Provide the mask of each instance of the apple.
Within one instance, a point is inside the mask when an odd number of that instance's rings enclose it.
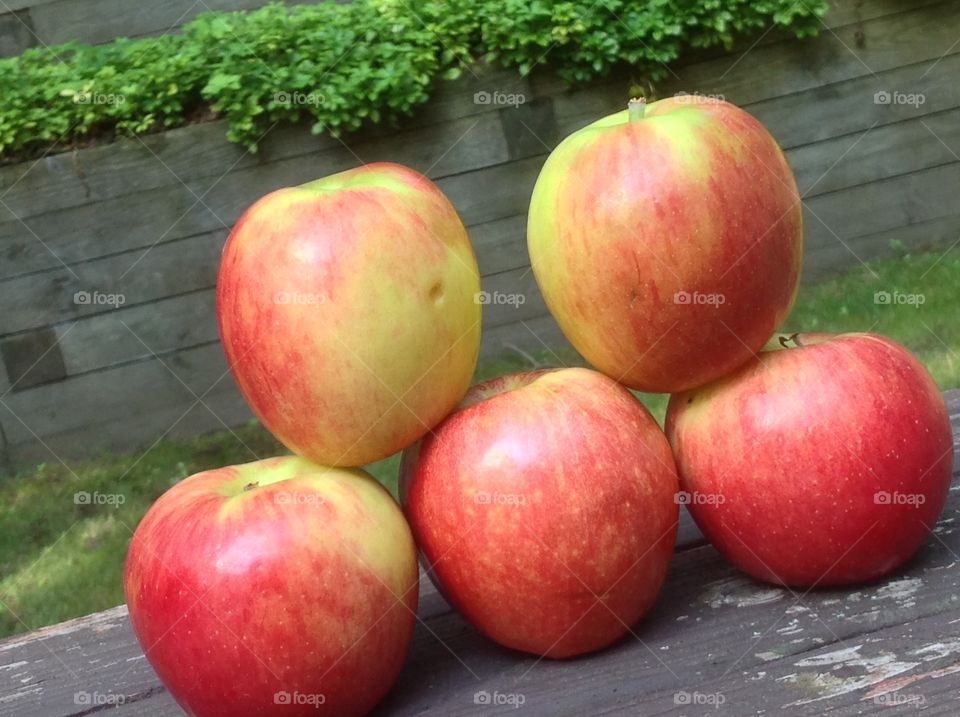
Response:
[[[393,454],[412,443],[453,409],[469,387],[479,351],[481,313],[478,266],[465,229],[453,206],[435,185],[419,173],[396,164],[374,163],[270,194],[256,202],[237,222],[224,248],[217,286],[217,309],[221,338],[229,365],[244,397],[265,426],[292,451],[325,465],[362,465]]]
[[[800,198],[792,171],[773,137],[755,118],[730,103],[699,96],[680,96],[653,102],[632,101],[629,109],[598,120],[566,138],[550,155],[536,181],[528,216],[528,246],[533,271],[549,310],[570,342],[595,367],[632,388],[654,392],[673,392],[699,386],[730,372],[760,349],[786,318],[795,298],[802,261],[802,219]]]
[[[401,497],[427,570],[443,595],[481,632],[504,646],[552,658],[568,657],[600,649],[624,635],[652,606],[662,585],[674,547],[678,514],[676,469],[664,434],[642,404],[621,385],[590,369],[572,368],[515,374],[491,380],[472,388],[456,411],[404,454],[401,469]]]
[[[943,508],[951,480],[953,454],[951,429],[943,398],[926,370],[908,350],[888,338],[868,333],[800,335],[784,337],[734,373],[714,383],[671,397],[665,427],[677,461],[685,503],[700,529],[721,554],[758,580],[798,587],[835,586],[871,581],[896,569],[917,552]]]
[[[391,687],[399,673],[411,640],[418,594],[418,570],[413,539],[397,503],[375,480],[361,470],[323,467],[299,457],[281,457],[199,473],[175,485],[151,507],[133,535],[123,582],[133,629],[150,663],[179,705],[192,717],[235,717],[245,715],[301,717],[307,715],[344,717],[365,715]]]

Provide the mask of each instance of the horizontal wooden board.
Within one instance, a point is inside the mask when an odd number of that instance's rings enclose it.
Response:
[[[67,163],[69,154],[48,158],[29,171],[20,168],[2,179],[13,187],[3,200],[10,210],[0,210],[0,244],[11,261],[4,265],[2,276],[8,277],[76,261],[75,257],[94,258],[118,250],[116,244],[132,249],[136,238],[114,237],[124,219],[142,212],[134,237],[159,236],[193,205],[195,214],[203,214],[205,204],[228,225],[237,220],[240,211],[268,192],[371,162],[388,160],[405,164],[436,178],[509,161],[510,157],[499,112],[490,111],[429,128],[367,138],[347,146],[329,138],[318,140],[299,128],[291,142],[271,154],[269,147],[255,157],[220,138],[213,124],[175,130],[159,137],[149,151],[138,143],[123,141],[112,155],[108,150],[115,145],[78,152],[76,162]],[[176,239],[178,231],[199,231],[187,216],[169,236]],[[225,206],[216,203],[226,190],[232,198]],[[211,164],[223,170],[209,175]],[[203,230],[213,229],[209,216]],[[97,233],[99,242],[89,241]]]
[[[872,126],[881,126],[918,118],[960,106],[960,87],[952,79],[960,69],[960,54],[955,53],[944,57],[936,63],[928,62],[912,65],[825,86],[749,105],[746,109],[764,123],[785,149],[863,131]],[[923,104],[876,104],[876,92],[895,92],[924,96]]]
[[[955,214],[957,210],[955,199],[960,191],[960,160],[949,164],[814,197],[805,202],[805,232],[808,254],[812,254],[825,246],[831,246],[838,241],[894,230],[906,226]],[[851,207],[864,207],[862,211],[851,211]]]
[[[960,6],[951,1],[820,32],[816,37],[771,45],[760,45],[737,57],[726,57],[694,65],[678,67],[658,91],[664,96],[681,91],[723,94],[727,100],[739,105],[748,105],[759,101],[801,92],[863,77],[874,77],[886,71],[927,61],[934,61],[946,53],[955,51],[956,28],[960,21]]]
[[[808,253],[804,266],[803,281],[814,281],[849,270],[851,260],[858,265],[857,258],[864,262],[891,255],[894,246],[900,246],[909,251],[945,251],[960,244],[960,213],[955,212],[934,219],[898,227],[894,229],[847,239],[842,243],[835,241],[818,247]]]
[[[481,274],[485,276],[528,265],[529,261],[526,240],[526,212],[520,214],[469,226],[469,234],[475,249]]]
[[[958,161],[957,156],[960,152],[960,109],[954,109],[872,128],[868,126],[855,133],[795,148],[787,152],[788,159],[795,173],[801,196],[810,197]]]
[[[79,317],[103,313],[116,307],[143,304],[165,297],[214,286],[220,253],[227,234],[224,230],[179,241],[163,243],[149,249],[110,256],[41,274],[0,282],[0,300],[9,309],[0,316],[0,335],[41,327]]]
[[[213,343],[156,359],[152,359],[112,369],[107,377],[95,372],[7,395],[0,403],[0,414],[12,463],[96,455],[106,451],[129,451],[151,444],[163,436],[182,437],[244,423],[251,415],[232,382],[219,343]],[[197,418],[189,421],[188,411]]]
[[[150,358],[153,354],[162,354],[219,340],[215,308],[215,289],[209,288],[100,314],[58,326],[59,344],[69,375],[76,375],[128,362]],[[109,382],[109,376],[103,376],[104,382]]]

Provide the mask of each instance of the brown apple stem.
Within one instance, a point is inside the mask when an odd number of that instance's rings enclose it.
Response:
[[[628,107],[628,118],[631,123],[643,119],[646,108],[646,99],[643,97],[636,97],[629,100]]]

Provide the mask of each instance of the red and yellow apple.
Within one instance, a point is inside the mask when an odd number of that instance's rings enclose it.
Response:
[[[919,549],[943,509],[951,479],[953,455],[951,429],[943,398],[925,368],[904,348],[886,337],[870,334],[802,334],[776,343],[734,373],[714,383],[671,397],[666,425],[690,511],[700,529],[720,553],[756,579],[797,587],[834,586],[870,581],[898,568]]]
[[[483,633],[504,646],[548,657],[568,657],[600,649],[621,637],[654,603],[665,577],[674,546],[678,514],[676,470],[666,438],[644,406],[623,387],[595,370],[575,368],[516,374],[487,381],[471,389],[458,410],[404,454],[401,471],[401,500],[432,579],[450,603]]]
[[[127,559],[124,582],[132,627],[148,659],[176,701],[193,717],[282,716],[329,715],[339,717],[364,715],[383,697],[397,678],[411,641],[418,594],[418,568],[412,535],[395,500],[362,470],[323,467],[298,457],[281,457],[197,474],[172,487],[151,507],[134,534]]]
[[[235,226],[223,252],[217,287],[217,308],[221,337],[230,368],[245,398],[266,427],[292,451],[326,465],[362,465],[390,455],[411,444],[452,410],[468,388],[479,352],[481,307],[476,298],[480,285],[476,260],[464,226],[451,203],[433,183],[415,171],[395,164],[375,163],[269,194],[250,207]]]
[[[553,316],[574,347],[598,369],[633,388],[655,392],[673,392],[701,385],[730,372],[760,349],[789,313],[797,290],[802,258],[802,207],[793,174],[776,141],[755,117],[721,100],[688,96],[664,99],[647,105],[632,100],[630,109],[605,117],[570,135],[551,153],[536,182],[528,216],[528,247],[535,278]]]

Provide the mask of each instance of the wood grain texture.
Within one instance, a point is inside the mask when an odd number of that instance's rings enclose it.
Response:
[[[960,686],[960,637],[954,625],[960,621],[960,531],[955,526],[960,513],[960,490],[954,484],[946,510],[920,554],[897,574],[861,588],[800,593],[754,582],[730,566],[691,529],[688,518],[663,593],[651,614],[613,647],[593,655],[566,661],[542,660],[502,649],[480,636],[448,607],[425,578],[412,650],[400,681],[374,715],[445,715],[515,714],[513,704],[481,705],[482,699],[523,700],[523,715],[687,714],[744,715],[778,711],[800,715],[885,713],[896,700],[912,710],[919,701],[934,714],[955,714],[954,693]],[[146,662],[129,629],[125,607],[120,607],[0,642],[0,713],[23,717],[80,716],[89,707],[76,704],[87,697],[122,701],[111,715],[182,715]],[[960,391],[947,393],[956,446],[960,433]]]

